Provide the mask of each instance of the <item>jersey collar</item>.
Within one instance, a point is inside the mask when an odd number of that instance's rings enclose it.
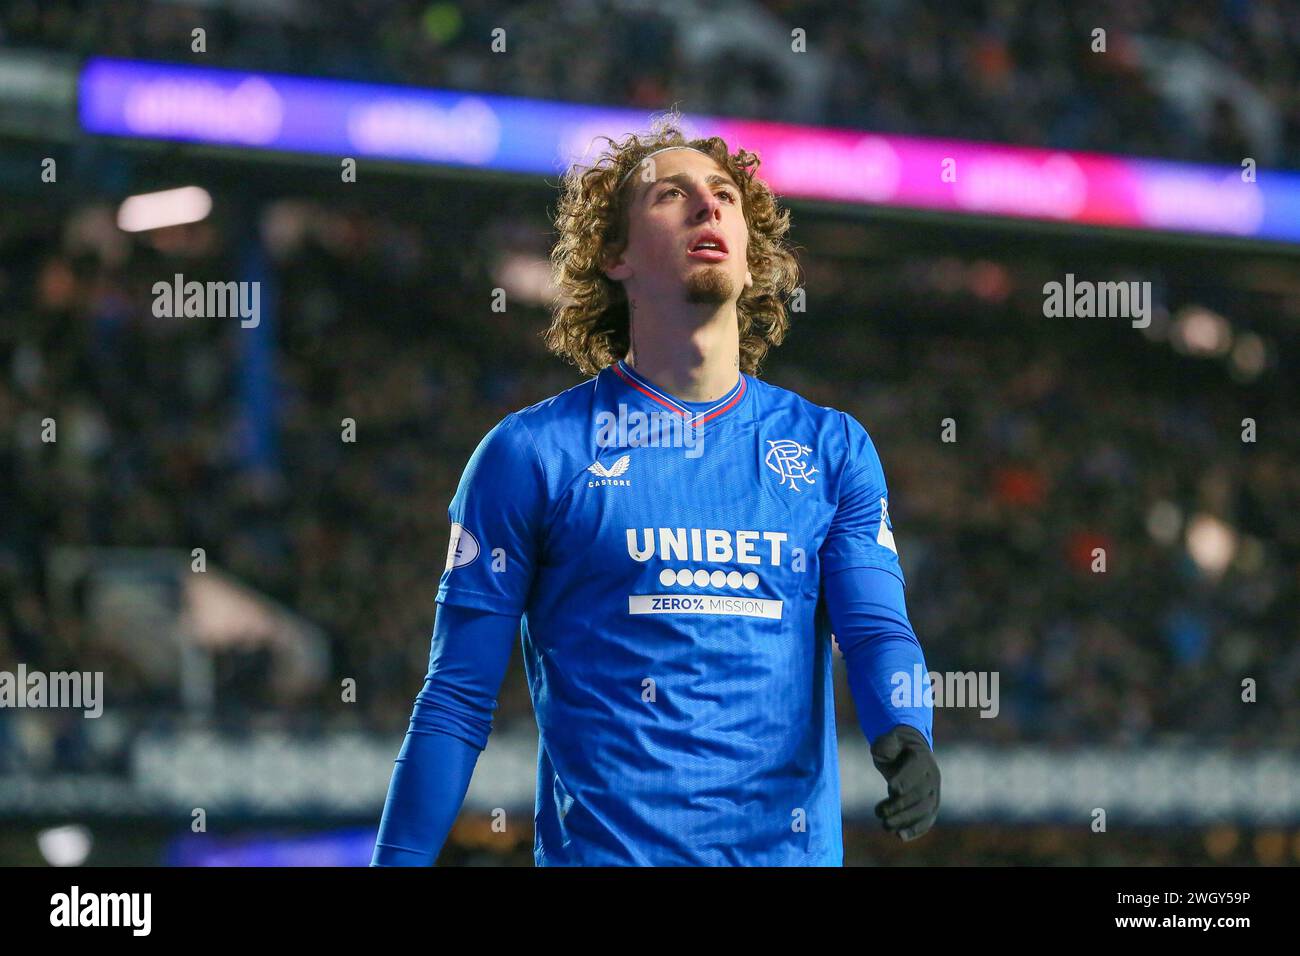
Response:
[[[691,408],[669,395],[620,359],[609,367],[615,377],[649,401],[683,416],[690,425],[698,426],[744,406],[746,397],[751,388],[746,375],[741,373],[737,383],[727,394],[714,403],[702,409]]]

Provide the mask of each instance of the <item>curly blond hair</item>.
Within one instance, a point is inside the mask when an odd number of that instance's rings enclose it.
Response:
[[[722,137],[687,140],[680,127],[680,117],[672,112],[653,123],[649,135],[631,135],[620,142],[602,136],[609,146],[590,167],[576,164],[564,174],[555,220],[558,238],[551,252],[553,279],[558,292],[551,323],[544,336],[547,347],[591,376],[627,354],[629,346],[629,310],[623,284],[606,277],[602,267],[608,256],[622,251],[627,241],[628,203],[635,190],[635,178],[628,175],[650,153],[673,146],[689,146],[707,154],[733,177],[742,194],[742,210],[748,225],[747,266],[755,282],[743,292],[737,304],[741,370],[756,375],[769,348],[781,344],[789,325],[785,303],[798,284],[798,264],[784,237],[789,228],[789,210],[779,209],[774,194],[755,174],[760,162],[757,154],[741,149],[732,155]]]

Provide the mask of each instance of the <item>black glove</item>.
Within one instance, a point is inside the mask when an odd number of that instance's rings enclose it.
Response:
[[[873,762],[888,784],[888,798],[880,802],[874,809],[886,830],[897,833],[902,840],[909,841],[927,832],[936,819],[940,802],[940,775],[937,763],[925,736],[917,729],[908,725],[898,725],[876,739],[871,747]]]

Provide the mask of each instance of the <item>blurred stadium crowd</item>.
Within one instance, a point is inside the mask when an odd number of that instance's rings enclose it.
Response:
[[[307,723],[336,717],[395,733],[404,727],[424,673],[447,534],[446,508],[466,460],[484,433],[503,416],[581,380],[541,347],[542,308],[491,309],[493,250],[523,234],[540,259],[551,192],[520,186],[477,206],[446,183],[419,189],[427,217],[397,212],[390,192],[371,206],[279,201],[264,214],[278,301],[275,365],[280,468],[244,468],[239,322],[154,318],[150,287],[183,266],[189,279],[239,277],[243,222],[217,217],[140,239],[117,231],[107,199],[57,210],[17,196],[0,211],[0,667],[105,669],[111,708],[160,704],[129,661],[88,645],[85,619],[50,598],[49,549],[62,544],[206,549],[210,561],[326,628],[333,654],[333,676],[315,699],[267,700],[256,659],[225,672],[218,702],[232,721],[269,707]],[[885,465],[913,620],[933,670],[1000,672],[1000,717],[982,721],[974,709],[936,711],[937,740],[1146,743],[1169,734],[1247,744],[1273,726],[1276,745],[1300,744],[1300,449],[1294,356],[1284,342],[1263,378],[1243,384],[1218,365],[1179,355],[1130,329],[1042,318],[1041,286],[1002,264],[822,260],[804,256],[810,307],[764,371],[769,380],[856,415],[872,433]],[[1300,154],[1300,4],[1254,0],[1197,5],[1129,0],[1077,6],[1060,1],[672,4],[446,2],[228,3],[14,0],[0,6],[0,43],[10,47],[188,61],[661,109],[671,101],[700,112],[1229,163],[1248,155],[1294,167]],[[529,719],[527,688],[517,654],[500,703],[499,720]],[[1186,543],[1195,516],[1207,517],[1223,567],[1195,560]],[[483,227],[510,200],[523,210],[504,232]],[[1261,683],[1254,710],[1240,706],[1240,682],[1249,675]],[[514,56],[494,55],[484,38],[502,25]],[[338,680],[357,678],[358,706],[339,704]],[[789,56],[794,27],[808,31],[808,60]],[[839,670],[841,728],[852,727],[852,705]],[[1174,97],[1164,85],[1173,69],[1195,96]],[[208,29],[207,54],[189,52],[193,27]],[[1242,418],[1259,421],[1259,443],[1241,442]],[[1108,53],[1091,53],[1093,28],[1107,28]],[[45,417],[59,421],[57,444],[39,440]],[[342,418],[359,423],[355,445],[339,440]],[[1106,549],[1107,573],[1092,573],[1093,549]],[[945,418],[956,422],[957,442],[940,441]],[[953,271],[984,270],[970,283],[952,282]]]
[[[539,1],[505,5],[489,0],[348,0],[322,5],[283,0],[215,4],[148,0],[12,0],[0,7],[0,44],[391,82],[656,109],[676,101],[684,111],[919,134],[1239,164],[1248,155],[1262,165],[1296,165],[1300,146],[1300,6],[1289,0],[1228,0],[1191,4],[1168,0],[1107,0],[1081,5],[1062,0],[873,0],[869,2],[754,0],[720,5],[691,2],[652,4],[606,0]],[[206,52],[191,53],[191,30],[206,29]],[[807,53],[792,56],[792,30],[803,30]],[[488,45],[496,28],[505,30],[506,56]],[[1093,52],[1096,29],[1106,30],[1105,53]]]
[[[206,548],[209,560],[321,625],[331,638],[334,672],[317,697],[290,703],[262,698],[256,672],[234,673],[218,695],[223,717],[238,721],[264,708],[311,722],[354,719],[390,733],[403,729],[424,673],[448,531],[446,509],[468,455],[499,418],[582,380],[541,345],[546,311],[522,305],[492,312],[491,260],[456,230],[363,207],[293,201],[271,205],[263,218],[278,288],[279,469],[252,471],[240,467],[239,320],[154,318],[150,285],[181,267],[190,278],[231,277],[240,236],[223,218],[139,239],[115,231],[111,206],[90,204],[69,217],[41,215],[33,203],[0,218],[0,499],[6,502],[0,547],[0,665],[24,660],[30,669],[105,669],[109,707],[153,704],[126,659],[103,658],[85,644],[85,620],[57,609],[48,595],[48,549],[59,544]],[[936,739],[1134,744],[1169,738],[1256,743],[1261,725],[1276,728],[1275,745],[1300,743],[1300,469],[1293,356],[1252,384],[1234,381],[1224,365],[1179,355],[1120,322],[1043,319],[1041,286],[989,262],[972,287],[952,278],[961,261],[930,258],[856,265],[804,255],[810,306],[763,371],[766,379],[858,416],[881,449],[908,586],[909,609],[932,671],[999,671],[1001,713],[986,721],[974,710],[936,709]],[[1218,568],[1189,554],[1186,533],[1195,514],[1213,516],[1234,539]],[[494,243],[510,203],[499,195],[475,215],[457,216],[463,230]],[[498,721],[531,719],[520,654],[501,697]],[[541,191],[524,187],[514,198],[531,214],[515,232],[545,238]],[[839,667],[841,732],[858,734]],[[428,200],[438,209],[470,201],[442,185]],[[339,680],[357,678],[358,705],[339,703]],[[1240,705],[1240,681],[1259,680],[1259,704]],[[1242,443],[1241,419],[1260,421],[1260,442]],[[40,442],[43,418],[59,421],[59,442]],[[357,442],[340,441],[342,419],[357,420]],[[1092,572],[1096,547],[1107,551],[1106,573]],[[956,422],[956,442],[941,441],[945,418]]]

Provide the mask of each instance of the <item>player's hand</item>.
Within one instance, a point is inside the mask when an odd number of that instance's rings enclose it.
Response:
[[[888,797],[877,804],[875,811],[886,830],[897,833],[904,842],[914,839],[928,831],[936,819],[940,802],[940,775],[937,763],[926,739],[920,731],[910,725],[898,725],[876,739],[871,747],[873,762],[888,783]]]

